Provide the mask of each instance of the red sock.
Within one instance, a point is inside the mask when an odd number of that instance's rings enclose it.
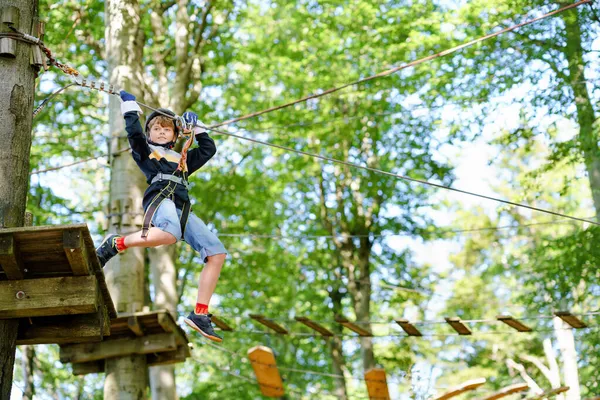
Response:
[[[200,314],[208,314],[208,305],[199,303],[197,303],[196,306],[195,310],[195,314],[199,315]]]
[[[128,247],[124,244],[125,237],[121,236],[116,239],[116,247],[119,252],[121,252],[127,249]]]

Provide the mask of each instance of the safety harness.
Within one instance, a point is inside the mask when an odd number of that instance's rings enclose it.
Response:
[[[146,238],[152,224],[152,220],[157,210],[165,199],[172,199],[174,195],[177,185],[182,185],[189,191],[189,183],[187,179],[187,152],[193,142],[194,135],[191,133],[181,152],[181,157],[176,171],[172,174],[164,174],[159,172],[152,180],[151,183],[162,181],[168,181],[168,184],[152,199],[145,212],[142,230],[142,238]],[[183,239],[185,231],[191,208],[191,204],[189,200],[183,203],[180,219],[181,233]],[[175,118],[176,123],[183,124],[180,131],[185,132],[185,128],[190,129],[180,117]]]

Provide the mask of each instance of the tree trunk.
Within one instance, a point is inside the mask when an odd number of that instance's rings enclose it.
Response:
[[[23,383],[24,381],[23,400],[29,400],[33,398],[34,393],[35,389],[34,384],[34,361],[35,353],[33,345],[26,345],[21,347],[22,357]]]
[[[178,300],[177,285],[177,271],[173,260],[176,255],[176,246],[173,245],[168,247],[164,246],[150,250],[150,265],[153,284],[155,292],[154,309],[158,310],[165,309],[169,311],[176,319],[177,314],[176,309]],[[161,400],[174,400],[178,399],[175,383],[175,366],[171,365],[157,366],[150,368],[150,382],[152,399]]]
[[[142,60],[144,40],[141,35],[139,3],[135,0],[108,0],[105,7],[106,17],[106,50],[110,82],[136,95],[143,102],[143,67]],[[105,272],[111,295],[119,313],[128,313],[141,311],[144,303],[144,248],[132,248],[109,262],[105,268]],[[146,398],[147,374],[146,356],[137,355],[107,359],[105,365],[106,377],[104,389],[104,399],[139,399]],[[112,162],[109,206],[112,212],[121,213],[128,211],[141,212],[142,197],[146,186],[144,176],[128,153],[124,153],[113,157]],[[111,149],[114,151],[128,146],[127,140],[117,136],[124,136],[124,121],[120,111],[120,101],[112,95],[109,100],[109,128],[112,138]],[[111,219],[110,231],[123,234],[141,229],[130,217],[131,226],[125,227],[122,214],[121,218]]]
[[[2,144],[0,148],[0,216],[0,228],[23,226],[29,178],[29,160],[32,137],[31,133],[34,91],[34,84],[36,71],[29,65],[31,46],[22,42],[15,42],[15,57],[0,57],[0,106],[0,140]],[[13,380],[18,320],[0,320],[0,399],[9,399]],[[0,4],[0,10],[12,6],[19,10],[19,16],[15,19],[14,27],[31,35],[33,24],[38,16],[38,1],[2,0]],[[7,27],[3,23],[2,32]]]
[[[566,42],[564,54],[568,62],[569,76],[569,83],[574,95],[577,114],[577,120],[579,127],[579,144],[582,150],[584,157],[597,218],[600,220],[600,151],[598,144],[597,135],[594,131],[595,114],[585,80],[585,70],[586,64],[584,60],[579,15],[577,10],[572,10],[561,14],[565,24]]]
[[[347,391],[345,378],[343,378],[345,370],[345,361],[343,351],[343,345],[341,336],[343,333],[343,326],[336,324],[333,329],[335,336],[327,340],[331,352],[333,372],[334,374],[343,376],[340,378],[334,378],[335,389],[334,390],[334,394],[338,399],[345,400],[347,399]],[[343,295],[336,286],[329,292],[329,296],[332,302],[332,311],[334,315],[338,315],[342,313],[342,301]],[[337,278],[335,282],[341,282]]]
[[[568,328],[570,327],[558,317],[553,317],[555,332],[561,353],[564,381],[565,385],[570,387],[569,391],[565,393],[565,400],[580,400],[581,398],[579,379],[578,375],[577,354],[574,341],[573,330]]]

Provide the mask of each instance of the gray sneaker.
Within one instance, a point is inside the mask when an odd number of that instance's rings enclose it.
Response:
[[[215,332],[213,328],[211,320],[212,314],[201,314],[199,315],[192,312],[184,319],[185,323],[193,329],[205,337],[213,341],[218,342],[222,342],[222,337],[218,336]]]
[[[116,240],[121,236],[116,234],[111,235],[107,236],[96,250],[96,253],[100,262],[101,266],[104,267],[107,262],[112,258],[119,253],[116,244]]]

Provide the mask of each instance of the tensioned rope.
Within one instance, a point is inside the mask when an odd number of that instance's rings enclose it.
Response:
[[[587,219],[575,217],[549,210],[484,195],[402,175],[346,161],[340,160],[279,145],[222,131],[215,128],[284,108],[319,97],[333,93],[348,87],[369,81],[378,78],[387,76],[406,68],[414,66],[433,59],[447,55],[485,40],[533,23],[548,17],[589,2],[592,0],[582,0],[576,3],[568,5],[538,17],[503,29],[497,32],[489,34],[455,47],[443,51],[382,72],[378,74],[315,94],[281,105],[233,119],[204,128],[219,133],[240,139],[323,160],[369,171],[397,178],[459,193],[532,210],[600,226],[600,223]],[[22,35],[21,40],[41,46],[53,65],[57,66],[64,72],[74,77],[77,85],[94,89],[103,90],[110,94],[117,95],[118,91],[113,85],[108,85],[105,89],[105,84],[101,82],[88,81],[81,76],[78,71],[67,65],[60,63],[53,58],[50,51],[39,40],[28,35],[17,32]],[[138,104],[156,111],[156,109],[138,101]]]
[[[458,333],[422,333],[421,336],[415,336],[402,332],[382,334],[372,334],[368,336],[363,336],[356,334],[334,334],[334,337],[349,339],[361,339],[365,337],[376,338],[391,338],[414,339],[439,338],[448,338],[453,337],[465,339],[481,340],[481,336],[500,335],[513,335],[517,333],[521,335],[533,335],[541,333],[548,333],[565,330],[575,330],[570,328],[553,328],[534,330],[523,332],[515,330],[489,331],[481,331],[473,332],[469,335],[465,335]],[[273,331],[242,330],[227,331],[227,334],[256,335],[262,335],[282,337],[308,337],[326,339],[330,338],[319,333],[297,332],[293,331],[283,334]],[[596,333],[600,328],[600,325],[591,325],[584,328],[578,328],[576,331],[584,335],[590,332]]]
[[[478,319],[461,319],[462,323],[498,324],[502,323],[497,319],[493,319],[489,318],[485,319],[480,318]],[[418,325],[446,325],[449,323],[444,320],[416,320],[411,322],[411,324]],[[517,320],[546,320],[555,318],[555,315],[529,315],[531,316],[513,317]],[[394,321],[357,320],[352,322],[356,324],[362,324],[381,325],[394,324]],[[573,316],[582,317],[590,317],[600,315],[600,311],[588,311],[590,312],[576,313],[572,313]],[[285,323],[299,323],[298,320],[285,318],[265,318],[271,321]],[[313,322],[321,324],[333,324],[338,322],[334,320],[310,320]],[[219,314],[219,317],[234,318],[241,316],[239,314],[233,315]]]
[[[394,173],[376,168],[361,165],[351,162],[332,158],[313,153],[308,152],[252,138],[242,136],[208,127],[204,128],[218,133],[259,144],[264,145],[326,161],[372,172],[434,187],[489,200],[506,204],[516,207],[520,207],[569,219],[592,224],[600,226],[600,223],[592,220],[571,216],[565,214],[520,203],[515,202],[456,188],[451,187],[415,178],[407,177],[409,176]]]
[[[455,52],[486,40],[514,30],[524,26],[529,25],[572,8],[578,7],[583,4],[589,3],[594,0],[581,0],[577,2],[566,6],[540,16],[506,28],[494,33],[489,34],[435,54],[386,70],[371,76],[317,93],[280,105],[269,108],[225,121],[211,126],[211,128],[215,128],[251,118],[292,106],[296,104],[300,103],[334,93],[348,87],[353,86],[379,78],[388,76],[401,70],[421,64],[425,62],[451,54]]]

